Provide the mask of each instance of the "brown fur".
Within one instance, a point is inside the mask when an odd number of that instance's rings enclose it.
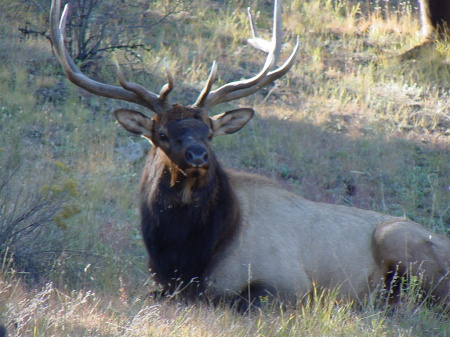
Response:
[[[420,225],[404,221],[391,221],[378,226],[374,234],[374,251],[382,269],[383,274],[388,275],[388,280],[395,271],[399,276],[406,275],[410,278],[413,276],[417,277],[422,283],[424,290],[438,298],[445,298],[449,296],[450,274],[449,258],[450,260],[449,239],[443,236],[429,232]],[[394,296],[398,295],[397,292],[401,289],[395,289]]]
[[[426,40],[432,40],[436,38],[443,39],[449,36],[450,22],[450,0],[419,0],[421,14],[421,18],[422,28],[423,34]]]
[[[426,55],[430,52],[434,52],[436,41],[447,41],[449,36],[450,20],[450,0],[419,0],[423,41],[417,45],[397,56],[394,57],[401,61],[405,61],[419,58],[423,55]]]
[[[374,212],[342,206],[312,202],[279,187],[276,183],[260,176],[222,170],[208,143],[208,133],[227,134],[239,130],[252,116],[252,111],[247,109],[233,111],[211,118],[176,105],[166,116],[156,116],[153,121],[137,113],[125,111],[118,112],[118,119],[129,130],[149,138],[155,146],[151,150],[144,172],[141,186],[143,235],[150,257],[150,265],[157,281],[171,294],[194,280],[194,286],[185,288],[186,297],[197,296],[201,293],[212,299],[236,298],[238,308],[244,308],[262,296],[278,297],[287,302],[307,296],[317,289],[339,289],[339,297],[362,303],[383,283],[392,291],[392,301],[398,298],[400,289],[397,276],[420,277],[423,289],[434,299],[448,303],[450,283],[450,239],[437,235],[410,221]],[[202,146],[209,155],[209,163],[202,163],[202,170],[191,167],[185,163],[186,146]]]
[[[226,293],[240,293],[239,289],[251,280],[259,285],[266,284],[269,289],[277,289],[278,295],[285,299],[292,299],[295,294],[301,298],[315,289],[340,289],[340,298],[346,298],[361,303],[382,283],[389,281],[392,274],[399,270],[398,276],[410,276],[422,275],[422,287],[432,297],[448,303],[450,283],[450,239],[432,233],[416,223],[382,214],[348,207],[312,202],[280,188],[273,182],[258,176],[230,172],[230,179],[239,199],[243,221],[241,234],[225,253],[226,257],[216,267],[210,281],[210,291],[215,294]]]
[[[275,0],[273,44],[258,38],[254,31],[253,19],[250,20],[253,33],[252,45],[268,54],[265,64],[259,74],[250,79],[229,83],[211,92],[217,69],[214,64],[209,78],[197,101],[190,107],[169,104],[168,96],[174,85],[174,79],[167,68],[168,82],[157,95],[137,84],[126,81],[121,71],[117,71],[121,87],[104,84],[90,79],[79,70],[65,49],[63,32],[67,18],[67,6],[60,17],[60,0],[52,0],[50,20],[53,48],[69,80],[80,87],[98,95],[132,102],[152,110],[157,115],[151,119],[135,111],[121,109],[115,112],[118,121],[130,132],[148,138],[153,144],[141,179],[141,223],[142,233],[149,256],[149,266],[156,282],[162,285],[164,293],[178,293],[190,299],[204,294],[210,298],[236,297],[238,308],[244,308],[261,296],[267,295],[289,301],[309,295],[316,289],[339,289],[340,297],[363,302],[380,283],[395,279],[391,276],[397,271],[409,277],[420,276],[423,281],[422,286],[434,299],[449,303],[450,240],[432,233],[412,222],[378,213],[347,207],[312,202],[278,187],[272,182],[257,176],[225,172],[216,158],[209,144],[211,138],[239,131],[253,116],[253,109],[238,109],[208,118],[207,111],[218,104],[248,96],[286,74],[295,63],[299,52],[298,40],[288,60],[279,67],[275,66],[281,50],[281,2]],[[449,21],[449,0],[421,0],[425,26],[429,25],[439,34],[443,33]],[[387,286],[395,290],[399,286],[388,282]]]

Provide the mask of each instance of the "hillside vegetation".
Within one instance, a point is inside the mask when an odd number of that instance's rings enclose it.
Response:
[[[145,153],[150,145],[141,139],[132,137],[118,126],[111,112],[127,103],[95,97],[67,82],[44,34],[21,35],[20,26],[47,27],[48,13],[30,6],[36,2],[0,0],[0,211],[0,324],[6,325],[11,336],[374,336],[449,336],[448,312],[416,301],[420,294],[411,289],[395,312],[375,301],[359,308],[335,301],[334,294],[318,295],[310,305],[289,309],[269,305],[244,317],[227,308],[154,301],[146,296],[153,289],[147,268],[147,256],[139,234],[138,186]],[[450,236],[450,52],[448,44],[440,42],[409,61],[400,62],[397,56],[421,42],[417,2],[376,1],[296,0],[284,2],[284,35],[286,58],[299,34],[302,45],[298,62],[284,79],[248,98],[215,108],[217,113],[239,106],[254,106],[257,116],[240,133],[214,140],[214,148],[224,166],[266,175],[308,199],[358,207],[410,218],[437,232]],[[113,50],[80,65],[89,76],[116,85],[114,59],[122,65],[128,79],[157,92],[165,82],[164,61],[165,57],[178,83],[171,97],[186,105],[193,103],[207,78],[212,61],[218,61],[219,84],[251,76],[259,70],[265,58],[244,42],[250,35],[246,11],[248,5],[255,11],[261,35],[270,35],[272,2],[251,0],[190,0],[152,28],[138,30],[134,39],[150,43],[147,49]],[[142,11],[161,19],[172,0],[151,3]]]

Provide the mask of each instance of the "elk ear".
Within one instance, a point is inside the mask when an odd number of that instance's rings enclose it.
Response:
[[[141,135],[150,138],[151,136],[152,125],[153,123],[151,119],[142,114],[138,112],[133,110],[123,109],[119,109],[114,112],[115,116],[119,123],[127,130],[137,135]]]
[[[254,110],[249,108],[242,108],[223,113],[215,116],[211,118],[213,131],[215,136],[234,133],[238,131],[252,118],[254,114]]]

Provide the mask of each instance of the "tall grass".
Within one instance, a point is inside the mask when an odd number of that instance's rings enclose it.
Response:
[[[95,97],[67,83],[46,39],[21,38],[15,27],[22,24],[17,5],[4,7],[10,11],[1,19],[0,76],[0,156],[21,159],[13,189],[28,195],[56,189],[67,192],[48,221],[52,234],[33,243],[59,252],[40,269],[39,278],[30,278],[32,271],[16,263],[9,252],[3,249],[0,279],[0,324],[6,324],[12,335],[53,336],[168,336],[349,336],[449,336],[444,316],[435,308],[411,305],[409,299],[396,311],[370,305],[357,309],[347,303],[336,303],[331,295],[321,295],[309,305],[291,309],[268,307],[249,316],[239,316],[229,309],[155,302],[145,297],[152,287],[146,267],[146,254],[139,235],[138,186],[144,159],[140,156],[149,146],[145,141],[131,137],[116,125],[111,112],[125,103]],[[249,98],[216,108],[213,112],[220,112],[238,105],[253,106],[258,114],[239,134],[216,139],[213,146],[224,166],[260,173],[272,177],[288,188],[310,199],[360,207],[411,218],[440,233],[450,233],[450,160],[450,144],[448,48],[440,44],[416,60],[400,63],[393,57],[420,42],[418,11],[415,2],[371,2],[315,0],[284,3],[285,49],[287,55],[298,33],[301,40],[300,59],[288,76]],[[170,67],[178,81],[172,97],[184,104],[193,103],[207,78],[211,62],[217,60],[219,68],[219,84],[251,76],[258,71],[265,58],[244,43],[249,34],[245,8],[251,4],[262,36],[270,35],[271,4],[255,1],[222,2],[194,0],[189,10],[159,25],[151,51],[142,51],[140,62],[119,51],[96,66],[96,76],[111,84],[116,84],[113,58],[121,63],[128,78],[157,92],[165,82],[164,58],[168,58]],[[2,193],[2,200],[11,200],[11,193]],[[28,203],[24,200],[17,210],[25,209]],[[1,175],[8,170],[3,162]]]
[[[15,279],[0,281],[0,295],[1,303],[14,303],[14,305],[5,306],[2,310],[10,325],[14,334],[28,336],[65,336],[69,335],[84,336],[267,336],[423,336],[447,336],[449,332],[446,319],[435,312],[423,307],[411,307],[391,312],[385,308],[373,308],[369,306],[363,310],[357,310],[348,303],[340,303],[335,300],[335,294],[317,295],[311,302],[294,309],[289,309],[268,305],[259,311],[243,316],[226,307],[215,308],[199,304],[194,306],[177,303],[153,302],[145,299],[142,295],[133,297],[123,288],[118,289],[115,296],[100,296],[91,290],[68,291],[49,284],[43,285],[40,290],[28,291]]]

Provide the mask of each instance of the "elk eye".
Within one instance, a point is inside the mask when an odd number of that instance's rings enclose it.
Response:
[[[159,132],[159,137],[161,141],[167,141],[168,139],[167,135],[165,133],[161,132],[160,134]]]

